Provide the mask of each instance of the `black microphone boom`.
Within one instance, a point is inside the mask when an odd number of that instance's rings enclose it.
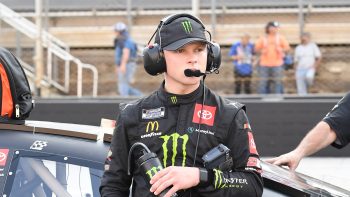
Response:
[[[184,72],[185,76],[188,77],[199,77],[207,74],[203,73],[199,70],[197,70],[185,69]]]

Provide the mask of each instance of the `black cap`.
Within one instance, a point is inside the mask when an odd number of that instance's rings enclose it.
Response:
[[[275,27],[279,27],[279,22],[275,21],[271,21],[267,23],[266,27],[271,27],[269,26]]]
[[[176,50],[187,44],[195,41],[199,41],[208,43],[208,42],[205,36],[205,30],[204,26],[200,23],[196,21],[191,18],[184,16],[185,17],[180,17],[169,23],[164,23],[158,31],[161,31],[156,33],[155,42],[156,43],[160,44],[162,49],[169,50]],[[161,38],[159,40],[159,33]]]

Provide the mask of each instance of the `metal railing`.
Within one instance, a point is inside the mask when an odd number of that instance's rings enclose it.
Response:
[[[98,72],[95,66],[88,64],[83,63],[77,58],[71,55],[69,46],[63,42],[46,31],[42,30],[42,40],[43,46],[47,48],[47,76],[45,79],[47,83],[60,90],[66,93],[70,92],[69,91],[70,77],[70,61],[74,62],[77,66],[77,96],[82,98],[82,73],[83,69],[87,69],[92,71],[93,75],[93,91],[92,96],[95,97],[97,96]],[[12,10],[1,3],[0,4],[0,18],[7,23],[33,40],[37,39],[38,32],[37,32],[35,24],[30,21]],[[57,81],[53,80],[52,74],[53,62],[52,54],[64,60],[64,85],[61,84]],[[34,73],[35,71],[31,69],[30,72]]]

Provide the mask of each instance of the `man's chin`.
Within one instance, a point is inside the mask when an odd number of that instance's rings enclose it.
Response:
[[[201,79],[200,77],[186,77],[186,81],[185,79],[183,83],[187,85],[195,85],[199,83]]]

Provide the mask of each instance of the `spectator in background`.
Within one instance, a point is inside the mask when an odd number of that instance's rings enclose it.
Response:
[[[114,25],[114,29],[116,36],[114,43],[115,47],[115,59],[116,71],[118,78],[118,88],[120,96],[140,96],[143,94],[139,90],[130,86],[131,81],[132,82],[136,67],[137,53],[137,46],[135,42],[131,38],[128,33],[126,25],[121,22],[119,22]]]
[[[241,38],[241,40],[233,44],[230,50],[229,55],[233,61],[234,67],[235,89],[235,94],[240,94],[241,92],[241,86],[244,85],[244,90],[246,94],[250,94],[251,92],[251,86],[250,88],[253,67],[252,69],[252,66],[254,49],[254,45],[250,41],[250,35],[246,34],[244,34]]]
[[[255,51],[260,54],[260,60],[258,70],[258,72],[260,79],[258,90],[258,93],[263,94],[271,93],[282,94],[283,92],[283,82],[282,80],[284,75],[283,58],[285,54],[290,50],[289,44],[283,35],[280,35],[279,30],[279,23],[275,21],[270,21],[272,22],[268,22],[265,28],[265,35],[259,38],[255,45]],[[273,93],[270,86],[272,82],[276,86]]]
[[[302,33],[300,38],[302,43],[298,45],[295,50],[294,57],[296,71],[295,74],[297,89],[298,94],[301,95],[306,95],[308,91],[308,89],[313,83],[315,72],[317,68],[321,61],[321,53],[317,45],[313,42],[311,42],[311,37],[310,33],[304,32],[306,33]]]

